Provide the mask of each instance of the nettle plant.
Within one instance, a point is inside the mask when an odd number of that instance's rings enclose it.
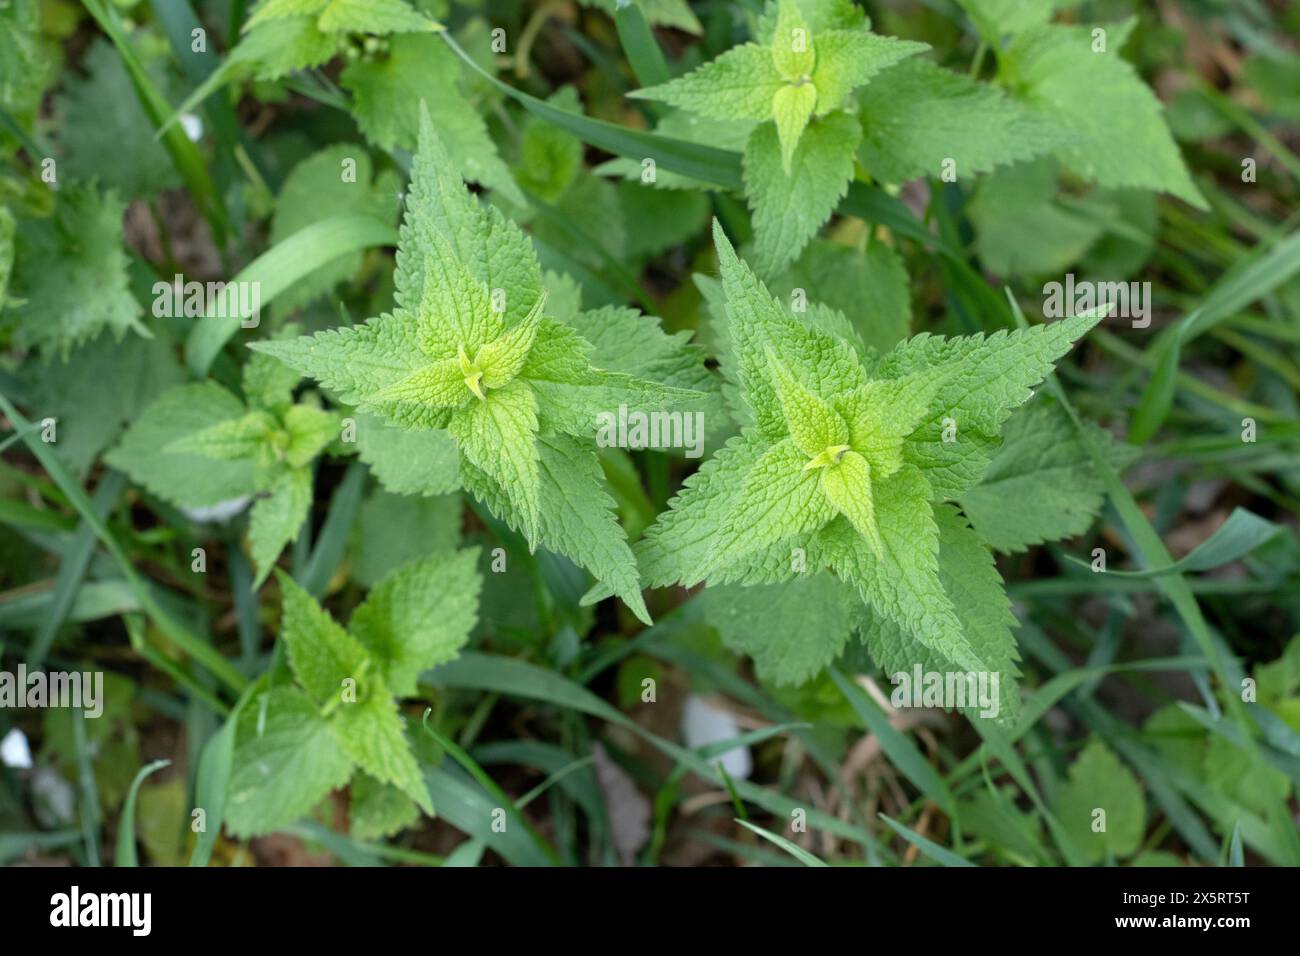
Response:
[[[754,265],[761,276],[773,279],[795,260],[839,206],[855,181],[896,186],[926,175],[944,182],[969,182],[998,168],[1035,161],[1044,167],[1030,176],[1023,164],[994,185],[1001,200],[971,213],[1010,249],[993,249],[991,263],[1019,265],[1009,250],[1032,245],[1016,233],[1031,210],[1040,219],[1070,219],[1050,204],[1058,180],[1101,187],[1086,203],[1104,200],[1104,190],[1125,190],[1124,201],[1131,206],[1138,190],[1167,192],[1203,209],[1206,203],[1189,175],[1156,98],[1120,53],[1134,30],[1136,18],[1098,27],[1052,23],[1053,3],[995,3],[990,0],[962,0],[997,66],[989,82],[977,78],[986,57],[981,53],[969,75],[945,69],[928,57],[929,45],[874,34],[862,9],[847,0],[774,0],[750,20],[751,41],[738,44],[683,76],[628,94],[675,108],[658,119],[657,130],[667,136],[742,152],[743,191],[752,213]],[[670,172],[653,180],[664,189],[701,189],[699,181]],[[615,160],[603,171],[635,177],[642,171],[625,160]],[[1082,223],[1065,221],[1061,227],[1077,244]],[[1045,239],[1049,248],[1066,240]]]
[[[743,164],[746,192],[753,208],[757,258],[764,273],[778,270],[798,256],[803,244],[831,214],[853,176],[853,155],[862,133],[853,112],[851,94],[884,68],[925,49],[926,45],[872,34],[862,11],[850,4],[810,6],[808,17],[794,0],[784,0],[769,7],[759,28],[759,42],[742,43],[686,76],[629,94],[634,97],[658,100],[705,117],[728,121],[755,121],[744,145]]]
[[[703,397],[693,389],[660,384],[592,365],[593,346],[567,324],[545,315],[547,296],[534,249],[527,235],[495,208],[484,206],[468,192],[425,112],[398,246],[394,311],[354,327],[331,330],[293,340],[255,343],[253,347],[312,377],[339,399],[408,433],[443,432],[452,438],[460,482],[497,517],[524,536],[532,549],[541,544],[589,570],[644,621],[649,622],[634,559],[607,492],[593,442],[598,417],[622,406],[665,410]],[[392,431],[380,431],[380,440],[400,441]]]
[[[1095,313],[1018,331],[953,338],[921,334],[901,343],[883,357],[857,342],[842,314],[813,309],[805,322],[773,298],[715,224],[731,359],[745,427],[693,476],[635,548],[646,585],[766,586],[770,600],[772,585],[789,590],[774,600],[785,621],[828,622],[825,633],[809,626],[771,643],[737,634],[735,644],[754,655],[761,675],[780,685],[812,679],[843,651],[849,628],[856,625],[873,658],[887,673],[910,672],[917,662],[932,672],[996,673],[1005,677],[1003,699],[1013,709],[1016,652],[1008,601],[984,536],[975,530],[956,502],[977,489],[999,451],[1003,424],[1072,344],[1099,320]],[[985,529],[1005,547],[1022,548],[1031,541],[1079,531],[1077,516],[1046,514],[1007,535],[1008,512],[981,503],[974,509],[989,517]],[[721,614],[725,640],[727,614],[745,616],[748,601],[734,591],[715,601],[706,590],[705,603]],[[824,582],[790,589],[786,582],[832,575],[855,593],[857,600]],[[831,624],[822,605],[847,604],[850,612]],[[1088,472],[1074,451],[1075,472]],[[758,636],[773,634],[769,625],[757,627]]]
[[[270,573],[282,549],[299,533],[310,511],[313,494],[313,462],[331,443],[339,447],[343,423],[340,414],[323,409],[318,395],[308,394],[295,403],[293,393],[302,376],[270,356],[254,356],[244,367],[242,379],[243,401],[214,383],[181,386],[163,393],[141,414],[106,460],[164,499],[187,510],[199,520],[230,517],[252,498],[249,520],[249,545],[257,571],[254,585],[260,585]]]
[[[478,551],[473,548],[434,554],[398,568],[379,582],[352,613],[346,631],[286,574],[278,574],[283,604],[280,631],[291,673],[271,672],[239,712],[225,820],[231,831],[244,837],[267,833],[295,822],[335,789],[348,784],[351,832],[362,838],[384,837],[414,822],[421,810],[431,814],[434,809],[399,708],[399,698],[416,696],[419,674],[456,656],[476,621],[481,578],[476,566]]]

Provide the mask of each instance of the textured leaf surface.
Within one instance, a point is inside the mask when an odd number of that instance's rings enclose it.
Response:
[[[72,185],[60,190],[52,218],[22,221],[17,231],[14,266],[5,317],[15,325],[15,339],[19,346],[36,348],[65,358],[72,348],[107,330],[119,338],[127,332],[145,332],[140,320],[142,309],[130,291],[127,272],[128,260],[123,244],[123,216],[126,204],[113,192],[100,192],[88,186]]]
[[[413,800],[427,813],[433,814],[432,803],[417,762],[406,737],[404,723],[388,688],[378,676],[369,676],[357,682],[362,694],[356,703],[342,703],[331,719],[331,726],[342,749],[357,765],[378,781],[394,785]]]
[[[125,433],[119,445],[107,454],[105,460],[154,494],[182,507],[206,507],[252,493],[255,489],[253,464],[250,460],[214,461],[198,455],[173,453],[165,450],[174,442],[244,414],[244,405],[234,396],[214,383],[198,383],[169,389],[152,402]]]
[[[250,550],[257,570],[254,586],[260,586],[270,573],[281,550],[297,535],[308,515],[312,499],[312,475],[310,469],[303,467],[284,470],[271,488],[269,496],[257,500],[251,511],[249,527]]]
[[[1089,454],[1063,408],[1043,395],[1012,416],[1003,431],[1003,444],[979,483],[963,493],[959,502],[982,541],[1001,552],[1023,551],[1030,546],[1078,535],[1087,529],[1103,504],[1104,488]],[[1094,439],[1109,448],[1116,467],[1132,456],[1113,441],[1108,434],[1093,425]]]
[[[790,161],[791,175],[786,175],[776,125],[763,124],[756,129],[746,145],[742,161],[746,196],[753,212],[756,237],[756,259],[760,273],[775,274],[794,260],[836,207],[853,175],[853,157],[861,135],[861,126],[848,114],[836,113],[811,123],[802,135]]]
[[[757,44],[749,43],[734,47],[691,73],[662,85],[633,92],[630,96],[657,100],[705,116],[726,119],[742,118],[763,120],[771,118],[775,94],[785,83],[775,64],[770,50]]]
[[[439,37],[428,33],[405,33],[391,38],[388,58],[376,62],[353,62],[340,74],[339,83],[354,95],[353,113],[360,129],[371,142],[383,149],[415,149],[419,136],[421,103],[427,108],[439,135],[466,178],[498,190],[520,204],[524,201],[510,172],[498,154],[481,117],[460,92],[460,62]]]
[[[454,439],[444,430],[415,431],[387,425],[383,420],[373,416],[358,416],[356,437],[359,457],[366,463],[385,488],[396,494],[442,495],[459,488],[459,457]]]
[[[359,685],[369,664],[365,650],[359,642],[342,629],[314,598],[282,572],[278,577],[282,592],[281,637],[284,641],[294,675],[313,700],[323,706],[337,705],[343,698],[345,680],[355,681]]]
[[[1056,153],[1077,174],[1105,186],[1165,191],[1199,208],[1208,208],[1190,177],[1164,119],[1161,104],[1119,52],[1135,21],[1130,21],[1108,30],[1105,52],[1094,52],[1091,30],[1084,27],[1045,25],[1019,35],[1006,51],[1016,95],[1041,114],[1059,123],[1077,138]]]
[[[798,685],[818,675],[844,650],[857,615],[859,600],[855,592],[829,574],[809,572],[783,584],[749,587],[730,585],[706,588],[696,600],[700,601],[706,620],[717,629],[728,648],[752,657],[760,679],[776,686]]]
[[[953,363],[954,369],[937,393],[931,413],[906,445],[905,458],[921,468],[939,496],[954,496],[974,484],[982,474],[994,448],[1003,422],[1014,408],[1028,400],[1033,386],[1039,383],[1078,338],[1100,321],[1098,316],[1080,315],[1023,330],[947,339],[926,334],[919,335],[902,344],[882,361],[877,374],[894,378],[930,366]],[[944,441],[945,419],[949,422],[949,432],[956,440]]]
[[[864,133],[858,155],[871,174],[886,182],[902,183],[920,176],[939,177],[950,168],[959,180],[967,180],[996,167],[1043,155],[1069,142],[1072,137],[1061,124],[1034,111],[991,86],[947,70],[927,60],[917,58],[892,66],[857,95]]]
[[[1141,844],[1146,822],[1146,806],[1142,788],[1132,773],[1100,739],[1092,739],[1070,767],[1068,778],[1056,794],[1055,811],[1062,825],[1089,860],[1099,863],[1109,852],[1121,858],[1135,853]],[[1097,815],[1097,811],[1104,811],[1104,819]]]
[[[269,833],[293,823],[319,803],[331,790],[345,785],[353,765],[310,699],[294,687],[276,687],[260,697],[254,697],[240,713],[228,795],[225,808],[225,824],[236,836],[249,837]]]
[[[348,629],[368,651],[394,695],[415,696],[418,674],[455,657],[476,621],[481,580],[477,568],[478,550],[468,550],[450,554],[437,554],[403,566],[379,583],[352,615]]]

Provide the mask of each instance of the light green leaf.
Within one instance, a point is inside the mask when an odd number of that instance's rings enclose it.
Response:
[[[802,384],[776,356],[770,348],[768,352],[769,366],[773,373],[777,394],[791,438],[798,449],[812,459],[833,447],[846,445],[849,437],[849,429],[844,420],[831,404],[806,389]]]
[[[419,147],[411,165],[411,177],[394,278],[397,303],[415,313],[423,299],[423,286],[429,265],[426,260],[437,255],[434,233],[442,235],[454,250],[455,256],[481,285],[491,290],[503,290],[505,310],[502,318],[506,326],[513,325],[525,316],[542,291],[540,271],[530,240],[515,224],[506,220],[496,208],[486,208],[468,192],[462,179],[463,165],[459,154],[449,155],[453,147],[442,138],[444,132],[427,110],[419,113]],[[514,201],[524,204],[521,196]]]
[[[790,176],[792,159],[797,145],[812,115],[817,98],[817,92],[811,84],[806,83],[801,85],[787,84],[778,89],[773,101],[773,114],[781,153],[782,167],[786,176]]]
[[[920,176],[939,177],[950,171],[961,182],[997,167],[1046,154],[1072,141],[1074,137],[1062,124],[1005,95],[997,88],[950,71],[918,57],[887,69],[857,95],[864,134],[858,154],[864,166],[876,177],[889,183],[902,183]]]
[[[327,709],[340,706],[346,690],[345,681],[354,681],[359,692],[362,677],[372,668],[364,646],[340,627],[315,599],[283,572],[276,575],[282,591],[282,615],[280,637],[284,641],[293,673],[313,701]]]
[[[1099,738],[1093,738],[1070,767],[1068,779],[1058,788],[1054,808],[1064,828],[1089,860],[1099,862],[1109,853],[1121,858],[1131,855],[1139,848],[1145,831],[1146,805],[1141,786],[1133,774]]]
[[[211,459],[230,461],[242,459],[256,460],[263,453],[270,453],[272,437],[277,428],[277,422],[271,413],[264,411],[252,411],[240,417],[219,423],[185,436],[169,444],[163,451],[170,454],[196,455]]]
[[[459,488],[459,457],[455,441],[445,430],[416,431],[388,425],[377,417],[361,415],[356,418],[356,435],[359,458],[368,465],[384,487],[395,494],[441,495]]]
[[[105,461],[154,494],[182,507],[207,507],[252,493],[256,489],[252,460],[216,461],[192,454],[178,454],[167,450],[172,443],[243,415],[245,408],[236,397],[214,383],[197,383],[169,389],[148,406],[125,433],[120,443],[105,456]]]
[[[759,272],[774,275],[795,259],[842,199],[853,176],[853,157],[861,136],[861,125],[852,117],[841,111],[813,121],[805,130],[790,161],[791,175],[787,175],[776,125],[761,124],[749,138],[742,160],[745,192],[753,212],[755,232],[755,251]]]
[[[364,136],[381,149],[415,148],[419,137],[421,108],[427,108],[446,147],[466,179],[491,187],[522,206],[524,199],[506,165],[502,161],[480,115],[460,92],[461,70],[457,59],[440,37],[431,33],[404,33],[390,38],[388,57],[371,62],[357,61],[348,65],[339,77],[340,84],[354,95],[353,114]]]
[[[706,587],[694,600],[699,602],[705,620],[716,628],[728,648],[752,657],[760,680],[779,687],[798,685],[818,675],[845,649],[861,602],[854,590],[827,573],[813,573],[812,569],[783,584],[748,587],[732,585]]]
[[[312,498],[312,477],[310,469],[298,468],[282,472],[267,497],[258,499],[251,510],[249,528],[250,549],[257,571],[254,587],[259,587],[274,567],[276,559],[285,545],[297,535],[310,510]]]
[[[1013,409],[1030,398],[1032,387],[1040,382],[1077,339],[1099,322],[1099,315],[1085,314],[1022,330],[948,339],[923,334],[912,338],[887,355],[877,370],[878,376],[894,378],[936,365],[955,363],[954,369],[937,392],[930,413],[905,446],[905,458],[922,469],[937,495],[954,497],[977,482],[996,447],[1001,426]],[[944,441],[945,429],[951,440]]]
[[[414,800],[428,815],[433,813],[432,802],[404,729],[404,723],[388,688],[380,676],[371,674],[358,681],[359,701],[341,703],[330,719],[330,727],[343,751],[368,774],[381,782],[392,784]]]
[[[340,436],[340,420],[338,415],[310,405],[298,404],[289,408],[284,415],[284,426],[288,435],[288,442],[284,452],[286,463],[293,468],[304,468],[332,442]]]
[[[311,701],[298,689],[282,685],[252,699],[239,712],[233,763],[225,809],[225,824],[233,835],[243,838],[269,833],[292,824],[319,803],[332,790],[345,784],[353,766]]]
[[[805,469],[808,459],[791,440],[787,439],[767,448],[746,475],[740,489],[722,520],[705,562],[683,584],[692,585],[708,577],[714,571],[748,554],[796,535],[816,531],[833,518],[834,510],[820,488],[818,469]]]
[[[795,0],[777,0],[777,18],[771,41],[772,57],[778,71],[787,82],[793,83],[811,74],[816,60],[816,51],[811,31]]]
[[[766,120],[772,116],[773,100],[784,81],[775,64],[771,50],[753,43],[746,43],[734,47],[690,73],[661,85],[630,92],[629,97],[653,99],[708,117],[720,119],[737,119]]]
[[[884,545],[876,522],[871,469],[866,459],[855,451],[848,451],[836,462],[830,463],[820,470],[821,490],[837,511],[845,516],[878,556],[883,554]]]
[[[455,413],[448,428],[465,458],[504,488],[510,500],[520,512],[523,532],[532,545],[537,541],[539,513],[539,469],[537,401],[529,387],[520,380],[488,392],[486,400],[477,400]]]
[[[478,615],[478,597],[482,582],[477,568],[478,550],[471,549],[450,554],[435,554],[399,568],[378,584],[352,615],[348,628],[369,654],[393,693],[401,697],[415,696],[419,674],[455,657],[466,641]]]
[[[978,484],[963,492],[959,503],[983,542],[1002,552],[1022,551],[1030,546],[1077,535],[1085,531],[1103,504],[1104,486],[1065,411],[1047,396],[1040,396],[1010,417],[1003,432],[1003,443]],[[1109,448],[1117,468],[1133,455],[1097,426],[1090,426],[1096,440]]]
[[[945,591],[939,576],[939,528],[929,503],[932,493],[919,469],[906,466],[893,476],[875,483],[873,488],[876,519],[883,551],[878,559],[865,540],[846,523],[829,529],[829,557],[833,567],[842,578],[857,585],[863,597],[875,613],[897,627],[913,639],[964,670],[989,672],[997,669],[974,648],[965,634],[951,598]]]
[[[1014,94],[1042,115],[1061,124],[1075,136],[1075,142],[1055,152],[1070,169],[1086,179],[1110,187],[1146,189],[1171,193],[1199,209],[1209,208],[1190,177],[1164,119],[1161,104],[1119,52],[1136,22],[1132,19],[1104,30],[1105,51],[1098,51],[1090,28],[1047,24],[1018,35],[1005,51],[1005,68]]]
[[[421,32],[434,32],[442,29],[439,25],[401,0],[331,0],[318,17],[317,24],[322,31],[328,33],[359,33],[383,35],[394,33]]]
[[[349,835],[362,840],[375,840],[392,836],[419,821],[419,808],[406,794],[392,784],[382,783],[364,772],[358,772],[353,776],[349,789]]]
[[[865,85],[883,71],[902,60],[928,49],[927,44],[881,36],[864,30],[831,30],[818,33],[816,39],[816,66],[811,78],[817,92],[816,113],[820,116],[843,107],[853,91]]]

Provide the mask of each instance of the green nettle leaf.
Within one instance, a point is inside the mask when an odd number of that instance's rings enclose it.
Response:
[[[1063,827],[1090,861],[1099,862],[1109,853],[1121,858],[1132,855],[1140,847],[1146,823],[1146,804],[1141,786],[1133,774],[1100,739],[1093,738],[1070,766],[1068,779],[1057,790],[1054,810]]]
[[[358,455],[385,488],[396,494],[442,495],[460,489],[459,454],[455,441],[447,432],[438,430],[414,431],[387,424],[376,416],[359,415],[356,419],[356,432]]]
[[[292,340],[255,343],[252,348],[278,358],[336,392],[341,400],[406,432],[397,437],[364,419],[358,425],[363,461],[387,461],[390,490],[449,491],[447,478],[425,487],[399,459],[405,449],[436,460],[439,447],[411,444],[407,436],[449,435],[455,443],[458,473],[468,489],[531,544],[552,547],[589,570],[644,619],[649,619],[637,587],[634,559],[596,476],[601,473],[592,446],[600,413],[616,414],[621,403],[647,412],[675,407],[705,397],[693,389],[662,385],[592,365],[593,347],[571,328],[547,316],[540,269],[527,237],[495,209],[481,205],[466,189],[427,112],[421,117],[421,133],[397,255],[396,310],[359,325]],[[576,495],[571,480],[588,491]]]
[[[144,197],[179,184],[179,177],[135,93],[129,74],[111,42],[101,37],[89,49],[83,62],[86,77],[69,74],[62,94],[55,100],[55,112],[61,117],[60,140],[64,150],[60,172],[78,181],[98,180],[101,186],[116,189],[126,198]],[[168,86],[163,57],[157,52],[144,63],[152,80],[164,90]]]
[[[717,629],[726,647],[753,658],[760,679],[777,687],[795,686],[816,677],[843,652],[859,615],[860,601],[854,589],[826,573],[811,573],[780,584],[749,587],[730,585],[706,588],[698,597],[705,619]]]
[[[298,533],[309,513],[312,499],[312,477],[309,469],[300,468],[281,472],[264,497],[259,497],[251,510],[249,528],[250,551],[257,569],[254,587],[260,586],[270,573],[280,552]]]
[[[154,494],[180,507],[194,508],[207,507],[252,494],[257,490],[252,459],[223,460],[174,450],[175,443],[187,441],[211,428],[224,426],[243,417],[247,410],[238,398],[213,382],[178,386],[164,392],[142,412],[124,434],[119,444],[106,455],[105,461]]]
[[[1089,453],[1063,408],[1043,394],[1011,416],[1003,432],[1003,444],[977,484],[961,494],[960,504],[978,535],[989,546],[1001,552],[1020,552],[1031,546],[1083,533],[1103,506],[1104,486]],[[1115,468],[1121,468],[1136,455],[1136,449],[1116,442],[1098,426],[1088,425],[1094,441],[1103,447]]]
[[[277,687],[251,700],[240,712],[236,733],[236,742],[225,813],[225,824],[236,836],[251,837],[275,831],[298,820],[333,790],[346,784],[353,766],[327,721],[310,698],[295,687]]]
[[[477,570],[478,549],[467,549],[450,555],[438,554],[406,565],[383,579],[353,614],[348,627],[372,657],[394,695],[414,696],[419,673],[455,657],[459,648],[464,645],[477,618],[478,598],[481,580]]]
[[[1072,142],[1054,152],[1074,173],[1103,186],[1168,192],[1201,209],[1209,208],[1193,183],[1166,124],[1160,102],[1120,53],[1137,20],[1131,19],[1102,30],[1100,38],[1088,27],[1046,24],[1019,34],[1003,53],[1001,64],[1009,89],[1035,111],[1063,126],[1074,138]]]
[[[354,95],[353,114],[362,133],[380,149],[415,148],[419,136],[421,109],[427,107],[443,143],[466,179],[498,190],[512,201],[522,205],[525,200],[507,166],[500,158],[481,116],[460,92],[461,63],[439,36],[429,33],[404,33],[390,39],[387,57],[372,62],[357,61],[348,65],[338,79],[341,85]]]
[[[5,305],[6,323],[14,327],[15,342],[23,347],[36,347],[44,353],[66,357],[72,348],[107,330],[119,339],[128,331],[148,335],[140,319],[143,310],[129,289],[127,256],[123,244],[123,217],[126,206],[113,191],[100,192],[89,186],[73,185],[60,190],[51,219],[22,220],[17,231],[13,273]]]
[[[418,673],[455,657],[476,620],[480,581],[476,550],[436,555],[399,568],[383,580],[352,616],[353,634],[340,627],[307,592],[282,573],[279,578],[283,601],[281,632],[297,687],[278,686],[255,697],[242,709],[237,731],[227,819],[234,833],[249,836],[270,832],[292,823],[352,778],[352,814],[360,833],[387,834],[415,821],[417,806],[428,814],[434,811],[393,695],[413,695]]]
[[[1104,220],[1064,205],[1058,197],[1059,164],[1054,158],[1048,157],[999,169],[981,179],[967,208],[972,222],[977,230],[976,247],[983,267],[1000,276],[1051,276],[1066,271],[1096,243],[1105,231]]]
[[[888,67],[927,48],[925,44],[884,37],[869,32],[859,15],[827,17],[815,10],[817,23],[809,20],[797,0],[779,0],[769,5],[765,18],[775,17],[769,42],[739,45],[685,76],[628,95],[653,99],[717,120],[758,120],[744,147],[744,189],[753,211],[760,271],[772,276],[791,262],[831,214],[853,177],[853,156],[863,132],[858,121],[843,111],[852,93]]]
[[[758,127],[747,142],[742,161],[745,190],[752,208],[755,231],[755,254],[759,269],[765,275],[776,274],[794,260],[844,197],[853,176],[853,160],[861,135],[861,125],[848,113],[836,112],[807,126],[794,149],[787,169],[778,127],[768,124]]]
[[[184,508],[208,507],[251,495],[257,495],[249,517],[249,544],[257,569],[255,587],[265,581],[283,547],[297,535],[308,515],[312,500],[312,462],[340,435],[342,422],[338,413],[326,411],[307,401],[293,404],[293,389],[302,376],[271,355],[257,354],[245,365],[243,385],[250,408],[214,384],[183,386],[164,393],[136,421],[106,460],[146,487]]]
[[[392,784],[382,783],[363,771],[357,771],[349,786],[349,834],[359,839],[372,840],[388,837],[417,822],[420,816],[419,807],[401,790]]]
[[[262,0],[246,23],[244,29],[250,30],[260,25],[288,19],[311,18],[320,31],[326,33],[366,33],[379,35],[412,32],[430,32],[442,29],[440,25],[422,14],[402,0]]]
[[[920,336],[902,343],[869,370],[851,342],[788,314],[741,261],[715,223],[735,380],[757,426],[733,439],[685,485],[636,548],[646,584],[761,583],[827,570],[857,590],[873,613],[867,644],[879,648],[878,663],[910,670],[911,663],[996,675],[1010,688],[1016,676],[1008,606],[990,553],[943,499],[963,486],[954,475],[976,483],[998,441],[1002,424],[1071,344],[1099,319],[1088,315],[1010,334],[949,339]]]
[[[1055,119],[1045,116],[989,85],[942,68],[926,59],[912,58],[889,68],[856,94],[864,133],[857,155],[871,174],[886,182],[901,183],[920,176],[940,177],[947,174],[966,181],[997,167],[1048,154],[1073,141],[1075,136]],[[1033,229],[1038,235],[1047,230]]]

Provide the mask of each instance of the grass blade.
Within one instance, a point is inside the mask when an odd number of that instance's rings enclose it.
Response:
[[[313,271],[347,253],[376,246],[396,245],[397,229],[368,215],[349,214],[318,221],[294,234],[258,257],[235,276],[231,283],[257,283],[260,290],[259,303],[264,306],[292,284]],[[218,307],[197,321],[185,343],[186,362],[195,377],[205,378],[217,355],[240,326],[239,318],[217,315]]]
[[[137,596],[140,606],[159,628],[183,650],[225,683],[231,690],[242,691],[249,681],[210,644],[191,632],[164,610],[141,580],[130,558],[95,511],[83,488],[73,479],[63,462],[47,444],[30,434],[25,434],[24,439],[28,447],[68,500],[93,529]],[[0,409],[17,428],[28,429],[29,422],[4,395],[0,393]]]
[[[951,792],[932,765],[927,761],[911,740],[892,726],[887,717],[874,701],[836,668],[830,668],[830,676],[862,721],[865,728],[878,739],[884,752],[896,768],[919,790],[951,817],[955,815],[956,805]]]
[[[142,767],[136,774],[130,785],[119,822],[115,855],[115,867],[135,867],[139,866],[135,836],[135,808],[140,786],[147,777],[172,763],[168,760],[156,760]]]
[[[961,857],[952,851],[924,837],[898,822],[883,813],[878,813],[879,818],[902,838],[914,846],[927,857],[945,867],[974,867],[975,864]]]
[[[783,837],[745,820],[737,818],[735,822],[761,837],[777,846],[808,867],[828,867],[829,864]]]

